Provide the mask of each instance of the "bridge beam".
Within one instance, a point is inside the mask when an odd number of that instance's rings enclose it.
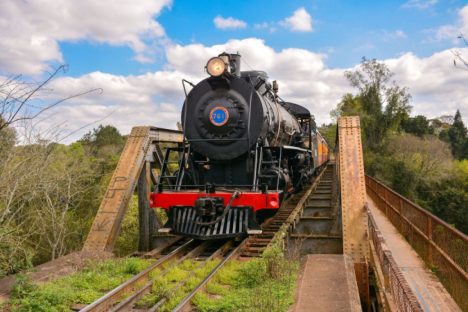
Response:
[[[149,207],[149,198],[148,200],[150,169],[151,165],[147,162],[155,162],[152,155],[154,151],[160,143],[181,143],[183,138],[181,131],[165,129],[153,127],[134,127],[131,132],[121,155],[106,192],[102,201],[82,250],[89,251],[112,251],[121,228],[122,221],[128,209],[128,206],[139,180],[142,191],[140,193],[140,212],[144,214],[139,216],[146,238],[142,238],[140,248],[151,248],[150,227],[155,223],[151,219],[150,215],[144,207]],[[143,169],[144,176],[140,178]]]
[[[367,212],[365,206],[366,198],[366,194],[360,123],[359,117],[355,116],[343,117],[338,119],[338,140],[336,158],[337,168],[340,188],[342,215],[343,239],[343,252],[353,260],[361,302],[366,310],[369,308],[369,275],[368,264],[369,254],[368,231],[368,223]]]

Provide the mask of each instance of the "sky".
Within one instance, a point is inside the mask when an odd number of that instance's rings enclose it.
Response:
[[[112,124],[125,134],[134,126],[148,125],[175,128],[183,100],[182,78],[195,83],[205,78],[204,66],[209,58],[223,52],[240,52],[243,69],[265,70],[271,79],[279,81],[281,98],[306,106],[311,110],[319,124],[331,122],[330,113],[344,94],[356,92],[345,79],[343,72],[357,68],[363,56],[384,61],[394,74],[397,83],[408,88],[412,96],[413,115],[423,114],[431,118],[454,113],[459,108],[466,122],[468,114],[468,71],[453,66],[454,53],[460,53],[468,58],[468,49],[458,37],[461,33],[468,37],[468,0],[339,1],[335,0],[280,1],[150,0],[127,1],[121,0],[1,0],[0,6],[0,81],[19,75],[26,81],[40,81],[61,64],[68,64],[66,72],[61,72],[49,85],[42,101],[52,101],[98,88],[103,90],[71,99],[44,113],[35,125],[46,133],[51,129],[59,129],[56,139],[69,143],[100,124]]]

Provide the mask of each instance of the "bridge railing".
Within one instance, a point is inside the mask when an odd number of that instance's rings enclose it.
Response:
[[[366,175],[366,186],[367,192],[374,201],[378,207],[398,230],[426,263],[431,270],[435,272],[448,291],[459,305],[462,310],[468,311],[468,276],[467,272],[468,262],[468,237],[445,222],[373,178]]]
[[[423,310],[400,270],[394,259],[391,251],[387,247],[383,236],[377,226],[372,214],[369,213],[368,217],[369,219],[369,233],[383,274],[383,278],[382,282],[385,284],[385,288],[389,289],[395,305],[398,311],[417,312],[422,312]]]

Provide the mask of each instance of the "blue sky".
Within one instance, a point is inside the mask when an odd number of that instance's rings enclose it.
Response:
[[[309,107],[319,124],[331,122],[330,113],[345,93],[355,93],[343,73],[358,66],[362,57],[376,58],[388,65],[398,84],[408,88],[412,96],[413,115],[423,114],[431,118],[454,113],[459,108],[466,121],[468,114],[468,71],[453,66],[454,53],[468,58],[468,49],[457,37],[461,32],[468,36],[468,0],[339,1],[335,0],[282,1],[130,0],[2,0],[0,4],[0,66],[0,80],[21,74],[26,81],[39,81],[60,64],[69,64],[68,71],[61,74],[49,84],[46,94],[42,94],[42,104],[97,88],[103,89],[102,93],[94,92],[67,101],[47,112],[36,126],[43,133],[59,133],[54,139],[66,137],[68,143],[100,123],[114,125],[127,134],[134,125],[147,125],[174,128],[179,119],[183,93],[181,86],[182,77],[196,82],[206,77],[203,68],[209,58],[224,51],[239,52],[243,55],[243,66],[267,71],[270,77],[278,80],[282,98]]]
[[[405,52],[411,51],[421,57],[429,56],[435,52],[452,46],[452,41],[434,40],[433,33],[442,25],[451,24],[457,17],[457,10],[467,2],[460,0],[440,1],[426,8],[405,5],[406,1],[344,1],[332,0],[310,1],[196,1],[182,0],[173,2],[171,6],[163,9],[157,19],[164,28],[168,37],[175,43],[183,45],[194,43],[213,45],[234,38],[238,39],[254,37],[264,39],[267,44],[277,50],[291,47],[307,49],[327,54],[327,65],[332,68],[351,66],[359,62],[362,56],[381,59],[398,57]],[[74,42],[61,42],[60,47],[66,63],[70,64],[69,76],[77,76],[93,71],[102,71],[122,75],[135,74],[160,69],[164,64],[164,54],[156,55],[154,64],[142,64],[136,61],[132,49],[126,46],[112,46],[104,44],[98,44],[84,40]],[[276,24],[293,13],[299,7],[305,8],[313,18],[313,30],[309,32],[293,32]],[[217,29],[212,21],[216,16],[231,17],[247,22],[247,27],[239,29]],[[277,30],[272,31],[254,26],[263,23],[268,23]]]

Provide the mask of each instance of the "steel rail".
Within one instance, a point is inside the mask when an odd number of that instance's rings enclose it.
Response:
[[[303,193],[294,194],[284,202],[274,217],[273,217],[262,224],[262,235],[272,232],[271,238],[262,238],[261,247],[251,247],[250,245],[257,242],[258,238],[257,235],[249,236],[243,243],[243,250],[240,257],[251,257],[260,256],[263,251],[274,242],[285,239],[290,229],[294,228],[295,225],[307,200],[315,190],[326,170],[325,166],[313,181],[311,185],[308,185]]]
[[[132,295],[121,302],[115,307],[111,310],[114,312],[123,311],[127,311],[129,307],[133,306],[144,294],[148,292],[154,283],[153,279],[146,284]],[[208,242],[204,242],[193,250],[188,253],[184,256],[179,259],[161,272],[159,276],[164,276],[172,269],[184,261],[189,258],[195,257],[199,255],[205,251],[208,246]]]
[[[217,257],[233,244],[233,240],[230,240],[214,251],[209,257],[205,259],[197,266],[192,271],[186,278],[179,282],[176,286],[171,289],[171,292],[174,292],[178,290],[188,282],[188,280],[194,276],[196,271],[200,269],[204,266],[210,261],[214,258]],[[157,311],[167,302],[168,298],[164,297],[155,304],[150,308],[146,311],[148,312],[153,312]]]
[[[197,286],[194,290],[193,290],[172,310],[173,312],[182,311],[183,308],[188,304],[198,291],[200,291],[211,279],[227,262],[229,260],[239,251],[243,244],[241,243],[235,248],[231,251],[229,253],[209,274],[209,275],[204,278]]]
[[[148,279],[150,274],[158,267],[180,253],[195,241],[191,239],[168,254],[161,258],[144,270],[109,292],[81,310],[79,312],[100,311],[107,311],[112,308],[112,305],[126,293],[129,289],[133,289],[135,285]]]
[[[138,289],[131,295],[121,302],[116,306],[112,308],[112,312],[126,311],[130,308],[147,292],[148,292],[154,283],[152,278],[150,281],[140,288]],[[202,253],[208,245],[206,241],[179,259],[163,270],[160,274],[160,276],[164,276],[172,269],[184,261],[189,258],[195,257]]]

